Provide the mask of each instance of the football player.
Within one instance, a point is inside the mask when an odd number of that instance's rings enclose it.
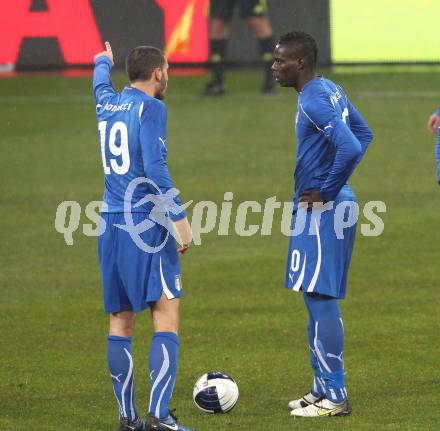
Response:
[[[437,163],[437,170],[438,182],[440,185],[440,107],[436,112],[431,115],[428,121],[428,130],[433,134],[437,133],[436,157]]]
[[[341,87],[316,73],[317,55],[317,44],[311,36],[303,32],[292,32],[281,37],[274,51],[274,62],[272,68],[276,80],[282,87],[293,87],[299,94],[296,120],[297,158],[294,177],[293,222],[294,229],[290,240],[286,276],[286,287],[302,293],[308,313],[308,338],[314,378],[311,390],[302,397],[289,402],[292,416],[312,417],[348,415],[351,411],[344,380],[344,329],[338,302],[345,297],[348,271],[355,237],[357,210],[355,195],[347,182],[360,161],[372,139],[372,134],[368,126]]]
[[[168,63],[163,53],[158,48],[143,46],[132,49],[126,60],[126,69],[130,83],[120,94],[112,87],[111,74],[113,55],[110,44],[106,41],[106,49],[95,56],[93,84],[105,185],[102,213],[102,233],[99,237],[98,248],[104,295],[104,308],[110,317],[107,356],[109,369],[118,405],[121,431],[166,430],[191,431],[178,423],[168,408],[175,384],[179,345],[179,309],[182,288],[178,253],[186,253],[192,240],[192,233],[179,197],[173,193],[174,187],[167,166],[168,145],[166,136],[167,110],[163,102],[168,80]],[[154,331],[149,354],[149,365],[151,382],[149,408],[145,428],[136,408],[134,397],[134,371],[132,353],[132,339],[136,314],[148,308],[151,309]],[[179,249],[170,231],[173,221],[183,243]]]

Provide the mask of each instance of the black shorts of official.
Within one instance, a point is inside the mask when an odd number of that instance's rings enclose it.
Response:
[[[240,17],[246,19],[256,17],[266,16],[268,12],[268,5],[267,7],[268,0],[211,0],[210,5],[210,18],[218,18],[228,22],[233,14],[235,5],[239,5],[240,13]]]

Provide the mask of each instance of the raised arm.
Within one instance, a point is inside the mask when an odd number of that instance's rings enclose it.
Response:
[[[93,90],[95,99],[98,104],[102,103],[106,98],[115,94],[116,92],[111,81],[111,70],[114,63],[112,50],[109,42],[105,42],[105,50],[95,55],[94,59],[95,65],[93,79]]]

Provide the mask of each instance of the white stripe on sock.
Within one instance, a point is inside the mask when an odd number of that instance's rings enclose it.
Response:
[[[131,396],[130,400],[131,412],[131,418],[133,422],[136,418],[136,414],[134,404],[134,376],[133,379],[131,387]]]
[[[122,416],[122,407],[118,397],[117,396],[116,392],[113,386],[113,389],[115,397],[117,400],[119,407],[119,415],[121,419]]]
[[[325,393],[326,392],[325,387],[325,383],[323,379],[321,378],[318,379],[318,380],[321,386],[323,393]]]
[[[325,359],[320,351],[317,343],[318,339],[318,326],[319,322],[317,321],[315,324],[315,332],[314,345],[315,349],[319,362],[321,362],[321,363],[327,372],[331,372],[331,370],[327,363],[326,363]]]
[[[151,408],[154,392],[157,387],[163,378],[164,378],[168,371],[169,367],[169,354],[164,344],[161,344],[163,352],[164,360],[164,361],[161,368],[159,373],[155,381],[151,390],[150,397],[150,401],[149,410],[151,413]]]
[[[123,385],[121,394],[122,404],[122,413],[124,418],[125,418],[129,417],[127,415],[125,403],[125,393],[133,372],[133,361],[131,356],[129,352],[125,347],[124,350],[128,357],[129,361],[129,370],[126,378]]]
[[[164,387],[161,392],[156,408],[155,413],[155,415],[158,419],[160,416],[160,406],[166,389],[172,377],[171,375],[170,375]]]

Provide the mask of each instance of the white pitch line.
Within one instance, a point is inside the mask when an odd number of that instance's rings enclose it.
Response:
[[[40,96],[0,96],[0,102],[13,104],[32,103],[55,103],[53,104],[62,103],[91,103],[93,106],[95,102],[93,96],[64,96],[42,95]]]
[[[353,92],[349,92],[350,95],[354,95],[358,97],[376,98],[389,99],[405,99],[409,98],[420,99],[440,99],[440,92],[432,91],[355,91]]]
[[[71,95],[67,96],[59,95],[42,95],[38,96],[0,96],[0,103],[9,104],[43,103],[50,104],[89,104],[94,107],[95,101],[92,95]],[[440,99],[440,91],[348,91],[349,97],[383,99],[424,99],[428,100],[435,99]],[[245,92],[237,92],[230,95],[230,102],[234,98],[246,99],[248,98],[252,100],[261,98],[261,96],[252,94]],[[185,94],[185,98],[189,100],[201,100],[197,95],[193,95]]]

